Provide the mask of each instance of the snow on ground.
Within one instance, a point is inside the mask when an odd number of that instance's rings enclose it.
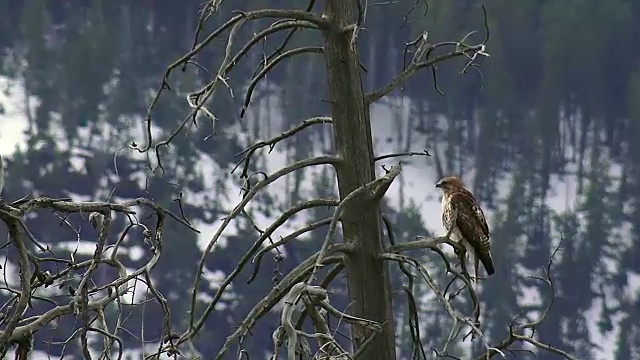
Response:
[[[404,183],[405,202],[411,198],[419,209],[426,227],[437,234],[445,233],[441,218],[441,199],[439,190],[435,188],[438,178],[432,158],[420,156],[385,159],[382,163],[389,165],[396,165],[400,159],[403,163],[403,170],[400,176]],[[395,138],[399,129],[405,133],[412,104],[410,100],[404,98],[400,101],[396,101],[393,107],[377,103],[372,106],[371,120],[375,145],[374,149],[377,156],[400,152],[407,149],[398,148],[395,141],[389,142],[388,138]],[[394,181],[390,187],[386,195],[390,200],[391,205],[398,209],[400,201],[400,181]],[[425,140],[422,135],[414,133],[413,144],[408,151],[420,152],[424,149]],[[377,167],[378,174],[384,170]],[[426,149],[432,153],[434,149]]]
[[[21,84],[6,77],[0,76],[0,155],[7,155],[13,153],[17,147],[23,148],[26,141],[26,136],[22,133],[27,129],[28,125],[25,106],[25,95],[24,88]],[[32,107],[36,103],[32,101]]]
[[[440,196],[434,187],[437,176],[432,158],[414,156],[409,158],[403,158],[403,172],[389,188],[387,195],[391,205],[397,208],[411,199],[419,208],[427,228],[437,234],[445,233],[440,218]],[[406,98],[386,99],[386,103],[372,105],[372,124],[376,156],[405,150],[397,145],[405,141],[399,133],[406,134],[412,102]],[[24,107],[25,97],[23,88],[19,82],[0,77],[0,105],[4,110],[0,115],[0,154],[9,155],[17,147],[24,146],[25,138],[23,134],[28,125]],[[253,128],[258,121],[262,127],[261,139],[267,139],[285,130],[282,121],[282,113],[273,105],[278,103],[276,95],[262,97],[261,101],[252,105],[246,119],[247,128],[231,129],[249,142],[257,140],[252,138]],[[546,200],[549,207],[558,212],[574,210],[579,198],[574,164],[570,164],[568,175],[561,177],[553,176],[551,180],[551,190]],[[605,359],[611,359],[612,355],[604,350],[614,348],[614,340],[619,330],[617,326],[607,334],[600,334],[597,329],[596,322],[602,306],[601,302],[594,302],[588,317],[593,342],[604,345],[599,356]],[[259,165],[269,174],[291,162],[291,155],[281,146],[276,146],[271,153],[258,151],[254,163]],[[276,205],[283,211],[289,205],[292,176],[288,175],[269,185],[268,192],[275,200]],[[222,206],[230,212],[242,199],[237,176],[226,176],[228,190]],[[198,241],[199,248],[204,249],[224,220],[215,218],[210,224],[199,221],[195,224],[201,231]],[[253,201],[247,206],[257,226],[263,229],[269,226],[279,214],[266,215],[259,207],[259,201]],[[309,222],[303,211],[288,221],[274,233],[274,238],[285,235]],[[199,175],[228,173],[230,169],[222,169],[207,155],[201,155]],[[314,178],[321,173],[322,167],[307,168],[300,193],[309,199]],[[91,241],[71,240],[58,245],[84,253],[92,253],[95,247]],[[224,277],[222,273],[205,269],[204,277],[212,289],[217,288]],[[521,302],[526,303],[536,303],[540,301],[540,295],[535,289],[527,288],[522,291]],[[629,273],[630,285],[626,292],[632,298],[640,291],[640,275]],[[232,222],[222,233],[216,246],[227,246],[226,237],[237,234],[237,227]],[[141,119],[131,119],[132,138],[144,139]],[[423,136],[414,132],[410,151],[421,152],[426,142]],[[212,194],[200,194],[186,191],[185,196],[193,204],[206,201]],[[501,190],[495,197],[505,198],[512,179],[508,175],[497,188]],[[134,247],[122,248],[119,255],[140,258],[142,249]],[[102,139],[113,138],[115,130],[105,123],[102,129]],[[75,167],[81,168],[85,157],[91,155],[78,152],[72,161]],[[312,143],[316,156],[331,146],[317,141]],[[14,281],[15,266],[8,263],[2,267]],[[215,177],[204,176],[208,190],[215,188]],[[141,282],[132,281],[136,287],[135,294],[143,294],[145,289]],[[82,128],[79,132],[86,141],[101,141],[98,139],[89,139],[90,133]],[[136,152],[127,151],[118,156],[144,157]],[[466,172],[464,179],[469,185],[473,177],[473,170]],[[390,166],[396,164],[399,159],[393,158],[380,162]],[[610,170],[613,176],[620,174],[620,167],[614,164]],[[137,181],[144,183],[147,174],[140,173]],[[627,227],[619,230],[622,235],[629,232],[631,228]],[[153,128],[154,136],[161,136],[161,130]],[[490,224],[493,216],[491,211],[487,211],[487,217]],[[265,118],[271,119],[271,123],[265,124]],[[404,183],[404,192],[401,191],[400,183]],[[128,301],[142,301],[139,297]],[[59,146],[69,146],[62,141]],[[31,98],[32,106],[37,102]]]
[[[440,220],[440,198],[433,186],[437,179],[432,159],[422,160],[418,157],[412,164],[403,166],[403,174],[408,180],[405,184],[404,193],[410,195],[419,207],[426,227],[437,234],[445,233]],[[408,123],[409,109],[412,105],[410,100],[400,102],[400,111],[393,113],[391,108],[387,106],[374,105],[372,109],[372,126],[375,134],[377,154],[389,153],[402,151],[384,139],[397,132],[398,125],[393,123],[399,120]],[[561,178],[556,175],[552,176],[550,195],[547,196],[546,203],[552,210],[558,213],[575,210],[580,198],[576,176],[577,164],[571,162],[568,166],[568,175]],[[589,310],[587,318],[592,342],[602,345],[596,355],[603,359],[613,359],[611,349],[615,349],[615,341],[620,329],[617,323],[613,323],[613,330],[605,334],[600,333],[597,324],[603,306],[602,301],[595,301]],[[523,304],[539,303],[541,299],[539,292],[533,288],[523,288],[519,301]],[[613,180],[612,187],[616,186],[622,172],[620,165],[606,159],[603,154],[603,163],[610,164],[609,173]],[[629,286],[628,293],[632,296],[636,296],[640,290],[640,276],[632,274],[629,278]],[[500,191],[494,196],[505,199],[512,180],[507,175],[496,188]],[[390,188],[387,194],[395,200],[391,204],[397,205],[399,201],[399,184],[397,180]],[[631,230],[628,224],[619,230],[621,238],[629,239]],[[464,183],[470,184],[473,177],[473,170],[467,172],[463,178]],[[487,221],[491,224],[494,211],[486,210]],[[419,144],[424,144],[425,140],[414,134],[414,143]],[[609,270],[613,271],[617,265],[612,261],[608,261]],[[421,151],[421,146],[417,145],[412,151]],[[533,275],[520,271],[522,276]],[[586,223],[584,217],[579,217],[582,223]],[[608,298],[613,298],[610,293]]]

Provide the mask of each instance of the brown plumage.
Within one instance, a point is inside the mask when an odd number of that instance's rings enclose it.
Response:
[[[451,176],[442,178],[435,186],[443,191],[442,206],[442,218],[443,224],[448,232],[453,227],[451,234],[452,240],[457,241],[462,244],[473,257],[474,263],[474,275],[477,280],[479,261],[482,263],[488,275],[494,274],[495,270],[490,249],[490,238],[489,229],[483,212],[480,206],[471,192],[465,188],[461,180],[456,177]],[[454,225],[452,224],[454,213],[457,208],[457,217]]]

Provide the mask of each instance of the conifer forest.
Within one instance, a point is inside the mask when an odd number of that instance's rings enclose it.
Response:
[[[420,360],[443,359],[640,360],[640,46],[640,0],[292,0],[4,0],[0,8],[0,359],[31,359],[315,359]],[[482,265],[475,280],[472,261],[443,225],[440,190],[434,185],[445,176],[459,176],[485,212],[495,273],[489,277]],[[457,223],[467,218],[456,209]]]

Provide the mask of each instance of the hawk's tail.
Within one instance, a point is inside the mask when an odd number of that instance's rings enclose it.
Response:
[[[495,273],[495,270],[492,258],[490,253],[486,252],[482,252],[478,255],[488,275],[491,275]]]

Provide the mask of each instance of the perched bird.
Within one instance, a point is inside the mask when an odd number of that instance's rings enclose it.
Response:
[[[451,239],[465,246],[465,248],[471,255],[474,265],[474,277],[477,282],[479,262],[481,261],[488,275],[494,274],[495,270],[490,249],[490,238],[489,229],[482,210],[472,193],[466,189],[460,179],[452,176],[448,176],[441,179],[435,186],[443,191],[442,203],[442,219],[444,227],[451,233]],[[455,223],[453,218],[456,215]]]

